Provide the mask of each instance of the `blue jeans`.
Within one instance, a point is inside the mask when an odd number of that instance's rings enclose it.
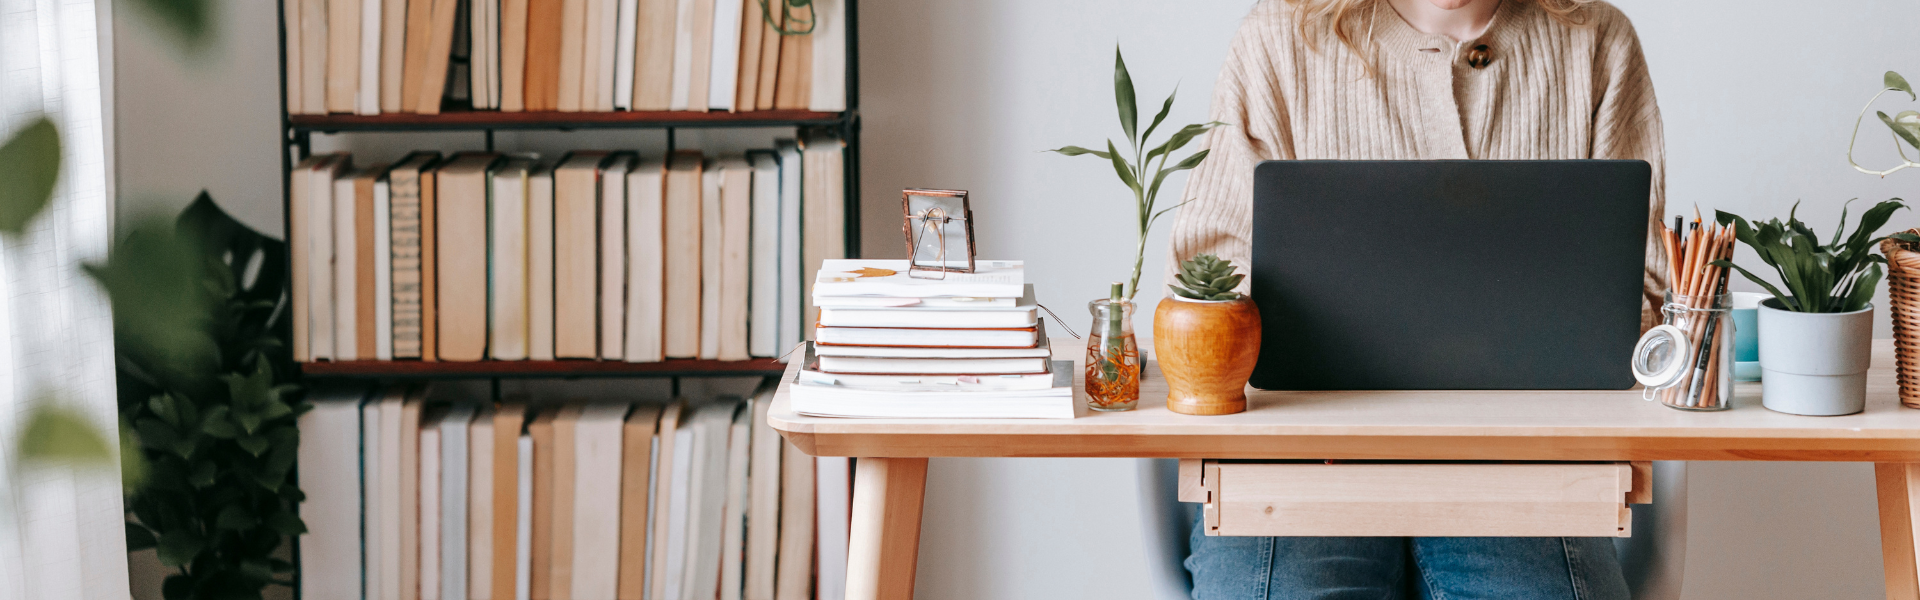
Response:
[[[1629,593],[1610,538],[1509,538],[1281,537],[1221,537],[1204,535],[1203,524],[1197,519],[1191,535],[1191,552],[1184,564],[1192,575],[1194,600],[1593,600],[1629,600]]]

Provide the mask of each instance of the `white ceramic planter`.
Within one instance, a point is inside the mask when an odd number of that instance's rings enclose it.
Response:
[[[1783,413],[1816,416],[1833,416],[1857,413],[1864,409],[1866,376],[1870,363],[1873,306],[1849,313],[1802,313],[1776,308],[1778,300],[1768,299],[1758,309],[1759,337],[1758,341],[1759,357],[1764,376],[1763,403],[1766,408]]]

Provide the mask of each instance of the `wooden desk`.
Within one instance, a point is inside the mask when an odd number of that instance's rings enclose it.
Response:
[[[1866,412],[1843,417],[1804,417],[1775,413],[1760,406],[1759,384],[1740,384],[1732,411],[1687,413],[1642,400],[1640,391],[1570,392],[1249,392],[1249,410],[1237,415],[1203,417],[1174,414],[1165,409],[1166,384],[1150,362],[1139,409],[1122,413],[1088,412],[1081,397],[1073,420],[950,420],[836,419],[801,416],[791,412],[784,382],[771,408],[770,423],[800,450],[816,456],[857,456],[847,600],[911,598],[928,457],[1133,457],[1291,459],[1625,461],[1663,460],[1844,461],[1875,462],[1889,599],[1920,600],[1920,567],[1915,550],[1916,526],[1920,524],[1920,411],[1898,406],[1890,339],[1876,344]],[[1058,338],[1056,359],[1080,358],[1082,344]],[[794,363],[784,379],[791,383],[799,366]],[[1076,361],[1076,390],[1082,384]]]

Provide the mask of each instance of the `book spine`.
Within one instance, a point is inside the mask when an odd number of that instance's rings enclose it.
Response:
[[[422,265],[421,174],[418,170],[397,171],[391,176],[392,230],[392,303],[393,356],[397,358],[420,358],[422,354]]]

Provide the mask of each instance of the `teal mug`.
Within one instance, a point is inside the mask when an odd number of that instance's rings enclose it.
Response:
[[[1769,293],[1736,292],[1731,294],[1733,307],[1731,317],[1735,327],[1734,338],[1734,377],[1736,381],[1761,381],[1761,370],[1758,354],[1758,337],[1757,310],[1761,302],[1772,297]]]

